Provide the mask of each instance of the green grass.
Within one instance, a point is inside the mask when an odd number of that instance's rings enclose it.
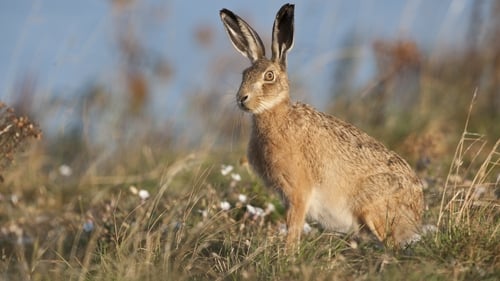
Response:
[[[354,248],[349,236],[342,236],[326,232],[313,226],[313,230],[305,235],[297,252],[285,252],[284,236],[279,233],[280,225],[284,223],[284,210],[276,194],[263,187],[257,178],[246,169],[235,164],[232,173],[241,175],[241,181],[235,181],[230,174],[223,176],[219,170],[222,164],[215,155],[201,153],[196,156],[180,157],[176,160],[153,162],[153,166],[144,165],[143,176],[121,174],[112,177],[82,176],[71,179],[58,174],[51,179],[34,175],[23,181],[8,177],[9,187],[2,192],[0,242],[1,255],[0,266],[0,280],[304,280],[497,280],[500,276],[500,214],[497,205],[484,203],[482,199],[457,200],[456,192],[461,192],[459,186],[448,186],[445,203],[453,203],[455,207],[441,207],[441,196],[446,173],[426,190],[426,223],[435,224],[439,216],[442,221],[437,232],[428,234],[420,241],[403,250],[387,249],[370,240],[361,241]],[[247,211],[246,204],[265,209],[268,203],[274,203],[275,210],[267,215],[256,217]],[[145,201],[132,191],[131,187],[147,189],[152,195]],[[37,162],[26,158],[22,165],[12,168],[34,170]],[[468,201],[466,214],[456,215],[463,203]],[[220,203],[228,201],[232,207],[226,211],[221,209]],[[239,202],[239,194],[247,195],[247,203]],[[471,162],[469,170],[481,166]],[[498,172],[498,161],[493,168]],[[92,231],[84,228],[93,225]]]

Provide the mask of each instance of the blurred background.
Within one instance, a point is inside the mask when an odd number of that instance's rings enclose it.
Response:
[[[241,72],[250,63],[232,48],[219,18],[219,10],[226,7],[241,16],[255,28],[269,49],[271,29],[275,14],[283,2],[275,1],[255,1],[107,0],[68,1],[60,0],[36,0],[32,1],[0,1],[0,100],[13,107],[19,114],[26,115],[39,124],[44,134],[43,153],[58,165],[65,164],[88,171],[91,167],[98,170],[110,159],[115,162],[128,154],[155,155],[155,151],[178,151],[204,148],[241,154],[249,132],[248,118],[235,107],[234,96],[241,80]],[[352,1],[296,0],[295,45],[288,57],[293,99],[305,102],[355,124],[376,137],[423,169],[434,159],[447,156],[450,160],[462,132],[473,93],[477,90],[477,99],[469,125],[471,130],[495,141],[500,135],[500,1],[488,0],[423,1],[417,0]]]

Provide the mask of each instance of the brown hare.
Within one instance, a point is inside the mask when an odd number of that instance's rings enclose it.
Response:
[[[248,161],[267,186],[276,188],[284,197],[287,207],[287,245],[297,245],[306,217],[319,222],[324,228],[345,233],[354,233],[366,226],[379,240],[395,246],[402,246],[418,237],[423,206],[422,183],[405,160],[359,129],[337,118],[318,111],[303,103],[291,103],[285,57],[294,44],[294,4],[285,4],[277,13],[272,32],[272,59],[265,58],[265,48],[258,34],[243,20],[228,9],[220,10],[220,17],[232,43],[237,50],[251,61],[252,65],[243,72],[243,79],[236,97],[237,104],[242,110],[252,113],[252,129],[248,149]]]

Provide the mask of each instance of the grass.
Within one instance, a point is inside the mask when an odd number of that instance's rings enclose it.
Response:
[[[437,231],[426,234],[421,241],[401,250],[387,249],[372,241],[353,242],[350,237],[325,232],[314,225],[304,238],[297,253],[284,252],[284,235],[279,233],[284,221],[284,209],[277,195],[263,187],[260,182],[246,167],[230,157],[223,163],[219,153],[205,151],[170,155],[146,153],[157,157],[130,157],[142,154],[135,151],[121,157],[135,160],[109,171],[113,177],[85,173],[73,174],[54,165],[54,171],[44,172],[39,150],[28,151],[8,175],[0,199],[0,251],[0,280],[403,280],[497,280],[500,276],[500,216],[498,200],[492,194],[498,190],[499,160],[499,141],[487,154],[483,137],[469,133],[466,125],[449,172],[427,180],[426,199],[426,223],[437,225]],[[36,171],[29,177],[19,171]],[[138,173],[128,173],[127,164]],[[222,173],[221,166],[232,165]]]

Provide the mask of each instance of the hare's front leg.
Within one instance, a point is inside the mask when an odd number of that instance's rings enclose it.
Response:
[[[294,248],[298,245],[305,221],[307,211],[311,192],[297,187],[294,188],[297,188],[285,195],[287,200],[287,215],[286,219],[287,227],[288,231],[286,240],[287,248]]]

